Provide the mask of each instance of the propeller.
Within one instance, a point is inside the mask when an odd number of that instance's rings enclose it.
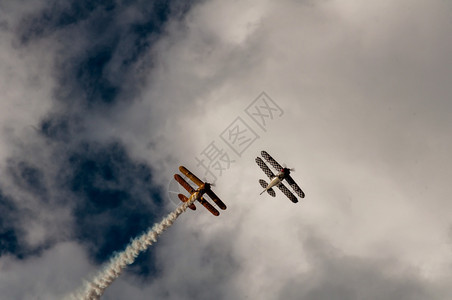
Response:
[[[215,187],[216,184],[214,183],[210,183],[207,179],[206,177],[202,177],[204,178],[202,179],[204,183],[209,183],[211,187]]]
[[[283,168],[288,169],[292,172],[293,171],[295,171],[295,168],[287,168],[287,165],[285,164],[283,164]]]

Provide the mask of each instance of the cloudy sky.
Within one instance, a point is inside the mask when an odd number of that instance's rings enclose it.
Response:
[[[439,0],[359,1],[354,0],[258,1],[18,1],[8,0],[0,2],[0,293],[4,299],[60,299],[77,290],[134,237],[143,232],[177,206],[172,176],[182,164],[203,178],[216,181],[215,190],[229,208],[216,218],[203,209],[187,212],[105,292],[104,299],[449,299],[452,292],[452,216],[451,186],[452,70],[452,2]],[[281,163],[297,169],[292,175],[306,193],[306,198],[294,205],[277,190],[277,197],[259,196],[262,173],[253,160],[264,148]],[[247,112],[261,99],[262,91],[280,109],[261,127]],[[214,145],[221,151],[225,170],[208,173],[198,162]],[[227,134],[232,131],[239,121],[255,138],[237,153]]]

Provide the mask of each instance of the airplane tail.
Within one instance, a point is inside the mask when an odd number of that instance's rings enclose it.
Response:
[[[261,195],[265,192],[268,185],[265,180],[261,179],[259,181],[260,185],[265,189],[259,194]]]
[[[271,188],[267,190],[267,193],[273,197],[277,196],[276,195],[275,191]]]
[[[178,194],[179,199],[183,202],[187,202],[189,200],[186,196],[182,194]],[[193,210],[196,210],[196,207],[193,203],[189,205],[189,208]]]
[[[275,191],[272,188],[268,189],[267,190],[268,184],[265,180],[261,179],[259,181],[260,185],[265,189],[259,194],[261,195],[265,192],[266,192],[273,197],[277,196],[276,195]]]

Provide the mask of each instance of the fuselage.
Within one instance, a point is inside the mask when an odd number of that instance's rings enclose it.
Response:
[[[272,178],[268,185],[265,189],[264,191],[266,191],[272,188],[273,187],[277,186],[290,174],[290,170],[286,168],[284,169],[282,169],[276,176]]]
[[[275,176],[269,183],[269,184],[266,189],[267,190],[273,187],[278,185],[282,180],[283,179],[278,176]]]
[[[207,191],[211,189],[211,185],[209,183],[205,183],[196,190],[197,194],[196,199],[199,200]]]

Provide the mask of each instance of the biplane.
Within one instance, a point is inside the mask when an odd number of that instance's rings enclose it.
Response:
[[[219,211],[204,198],[204,194],[207,194],[215,203],[220,209],[225,210],[226,206],[212,190],[210,183],[202,181],[187,169],[183,166],[179,166],[179,170],[193,182],[199,187],[196,190],[186,181],[178,174],[174,175],[175,180],[192,195],[197,192],[196,200],[200,202],[204,207],[214,215],[217,216],[220,214]],[[179,199],[183,202],[188,202],[189,198],[182,194],[178,194]],[[196,210],[196,206],[192,203],[189,207],[193,210]]]
[[[277,196],[273,188],[275,186],[279,188],[283,194],[287,196],[293,203],[297,203],[298,201],[297,197],[283,184],[283,180],[286,180],[289,185],[300,198],[304,198],[305,194],[293,179],[290,175],[291,170],[293,171],[295,170],[285,167],[284,168],[265,151],[261,151],[262,156],[272,167],[278,171],[277,175],[275,175],[260,157],[257,157],[255,161],[265,174],[269,177],[270,181],[268,184],[265,180],[261,179],[259,181],[260,185],[265,189],[259,194],[266,192],[273,197]]]

